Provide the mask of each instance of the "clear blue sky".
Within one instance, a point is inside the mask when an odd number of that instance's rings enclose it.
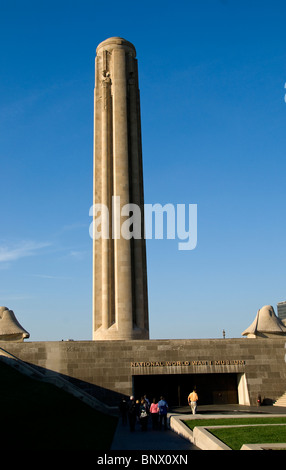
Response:
[[[94,58],[97,44],[111,36],[121,36],[135,44],[138,59],[141,100],[145,197],[145,203],[198,204],[198,244],[194,251],[178,251],[177,240],[149,240],[147,245],[150,324],[151,338],[220,338],[224,328],[228,337],[240,337],[263,305],[286,300],[285,283],[286,250],[285,237],[286,104],[284,99],[286,76],[286,0],[260,0],[118,1],[62,0],[36,1],[0,0],[1,69],[0,78],[0,173],[1,177],[0,288],[0,304],[12,309],[21,323],[30,333],[31,341],[64,339],[87,340],[92,339],[92,242],[89,236],[89,209],[92,203]]]

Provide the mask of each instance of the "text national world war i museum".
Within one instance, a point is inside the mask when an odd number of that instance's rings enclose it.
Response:
[[[94,114],[93,194],[92,221],[90,232],[93,245],[92,332],[92,340],[72,341],[32,341],[32,332],[27,332],[20,324],[10,306],[0,308],[0,354],[10,360],[15,360],[40,368],[43,374],[56,376],[63,379],[96,398],[103,408],[117,405],[122,396],[151,394],[155,396],[166,395],[170,406],[185,405],[192,387],[196,385],[200,398],[200,404],[227,404],[256,405],[258,395],[268,404],[274,404],[285,394],[286,372],[285,354],[286,332],[285,319],[276,315],[272,305],[257,306],[257,311],[249,321],[249,327],[242,325],[242,337],[229,339],[170,339],[162,340],[150,339],[148,305],[146,235],[149,229],[146,225],[143,176],[140,101],[137,54],[134,45],[121,37],[112,37],[98,44],[95,62]],[[196,206],[190,205],[188,209],[192,225],[192,230],[185,245],[181,244],[180,249],[194,249],[196,245]],[[174,321],[180,320],[179,308],[174,314]],[[182,215],[181,207],[177,207],[177,218]],[[159,216],[156,223],[161,224]]]

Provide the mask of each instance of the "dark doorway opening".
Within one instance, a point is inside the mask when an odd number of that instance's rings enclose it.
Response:
[[[136,399],[139,399],[146,394],[151,401],[154,398],[159,399],[161,395],[165,396],[169,406],[183,406],[187,405],[187,398],[192,389],[196,388],[199,398],[199,405],[220,404],[238,404],[238,385],[237,374],[231,373],[219,374],[213,373],[211,374],[181,374],[159,375],[143,375],[133,376],[133,391]]]

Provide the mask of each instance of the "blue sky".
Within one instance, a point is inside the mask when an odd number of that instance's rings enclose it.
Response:
[[[258,309],[264,305],[286,300],[285,283],[286,248],[285,239],[286,102],[284,98],[286,77],[286,4],[284,0],[215,0],[110,2],[61,0],[39,1],[0,0],[1,73],[0,77],[0,167],[2,195],[0,201],[1,226],[0,239],[0,304],[14,310],[18,319],[29,332],[31,341],[68,339],[88,340],[92,339],[92,242],[89,235],[89,209],[92,203],[94,58],[97,45],[108,37],[121,36],[132,42],[137,50],[141,99],[145,203],[198,204],[198,242],[195,251],[179,251],[177,240],[147,240],[150,338],[220,338],[224,328],[228,337],[238,337],[252,322]]]

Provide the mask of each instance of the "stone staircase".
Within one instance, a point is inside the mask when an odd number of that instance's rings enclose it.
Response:
[[[107,405],[100,401],[83,390],[62,377],[56,372],[48,371],[45,374],[41,372],[35,367],[26,363],[2,348],[0,346],[0,360],[15,369],[19,372],[28,376],[33,379],[38,380],[55,385],[57,387],[71,394],[89,406],[103,413],[114,416],[118,416],[118,408]]]
[[[274,402],[273,406],[286,407],[286,391],[279,399]]]

